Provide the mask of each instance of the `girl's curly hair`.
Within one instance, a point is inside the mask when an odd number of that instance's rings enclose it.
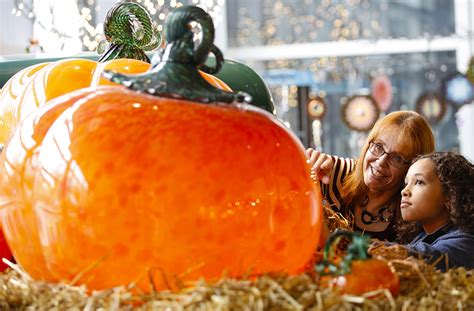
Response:
[[[451,152],[436,152],[427,155],[423,155],[415,159],[413,163],[421,159],[430,159],[434,165],[442,187],[443,194],[447,200],[447,203],[450,208],[449,223],[455,227],[465,232],[474,234],[474,165],[462,155]],[[401,222],[397,230],[399,239],[405,243],[410,241],[423,230],[420,224]]]

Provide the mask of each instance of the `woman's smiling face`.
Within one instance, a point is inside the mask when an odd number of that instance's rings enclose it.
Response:
[[[404,178],[409,166],[406,163],[399,168],[390,164],[388,160],[389,156],[399,156],[406,159],[401,146],[398,142],[398,134],[387,132],[378,136],[373,142],[382,146],[385,153],[380,156],[377,156],[372,153],[369,148],[365,154],[363,166],[364,174],[364,182],[371,192],[376,193],[387,191],[388,192],[398,192],[403,182]]]

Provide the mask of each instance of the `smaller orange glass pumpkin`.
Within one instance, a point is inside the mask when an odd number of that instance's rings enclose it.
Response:
[[[133,59],[124,58],[111,60],[102,63],[86,59],[65,59],[50,63],[43,63],[31,66],[19,72],[7,81],[0,96],[0,144],[4,144],[18,124],[30,113],[45,105],[47,101],[81,88],[94,87],[101,85],[119,85],[101,77],[105,69],[125,74],[139,74],[148,71],[151,65],[146,62]],[[201,72],[202,76],[210,83],[216,87],[228,91],[232,91],[226,84],[214,76]]]
[[[386,261],[372,258],[367,253],[369,238],[356,233],[342,230],[338,230],[329,237],[324,250],[323,260],[316,267],[321,276],[320,283],[322,286],[332,288],[339,293],[357,295],[381,289],[387,289],[395,296],[399,295],[400,282],[398,277]],[[330,258],[334,248],[342,237],[349,238],[351,241],[348,247],[348,254],[343,258]]]
[[[359,295],[380,289],[388,289],[396,297],[399,293],[399,280],[397,276],[388,265],[386,261],[375,259],[370,259],[366,260],[358,260],[352,262],[350,273],[346,275],[330,277],[322,277],[321,282],[326,286],[334,289],[340,293],[345,294]]]

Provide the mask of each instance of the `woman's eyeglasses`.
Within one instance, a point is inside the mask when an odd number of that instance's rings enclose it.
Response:
[[[402,168],[405,164],[406,165],[411,163],[405,159],[401,156],[397,154],[393,153],[386,152],[382,144],[373,142],[369,142],[369,150],[373,155],[377,157],[381,157],[385,154],[387,154],[387,162],[391,165],[398,168]]]

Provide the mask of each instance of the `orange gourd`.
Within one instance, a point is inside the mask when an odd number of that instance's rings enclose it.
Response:
[[[385,260],[371,258],[367,251],[369,242],[369,237],[352,232],[342,230],[338,230],[331,234],[325,246],[323,260],[315,267],[320,276],[320,284],[324,287],[328,287],[333,289],[340,294],[360,295],[365,293],[383,289],[387,289],[395,296],[399,295],[400,286],[400,282],[397,275]],[[334,248],[343,236],[350,239],[346,256],[342,258],[334,255]]]
[[[49,63],[36,64],[20,71],[7,81],[0,96],[0,144],[4,144],[8,139],[11,133],[16,127],[28,114],[45,105],[46,102],[61,95],[86,87],[96,87],[100,85],[118,85],[101,77],[103,70],[111,70],[126,74],[137,74],[145,72],[150,69],[150,63],[133,59],[123,58],[109,61],[102,63],[86,59],[67,59]],[[230,91],[229,87],[223,82],[214,76],[201,72],[207,81],[219,88]]]
[[[330,287],[342,294],[360,295],[366,293],[382,289],[386,289],[390,291],[392,295],[397,296],[399,293],[400,285],[398,277],[390,267],[386,261],[378,259],[370,259],[366,260],[352,261],[351,270],[349,274],[330,277],[326,276],[322,278],[322,283],[326,286]]]
[[[115,86],[82,89],[56,98],[26,117],[13,134],[3,153],[4,159],[0,164],[0,197],[7,203],[2,210],[5,234],[16,258],[23,268],[36,278],[85,284],[92,290],[133,283],[143,290],[174,288],[203,277],[211,281],[223,276],[242,277],[272,272],[299,273],[311,258],[320,236],[322,217],[320,193],[312,181],[303,146],[295,135],[271,114],[245,103],[228,103],[233,100],[247,100],[248,96],[229,93],[212,87],[196,72],[194,63],[203,64],[202,58],[192,54],[195,50],[190,48],[184,52],[178,47],[192,47],[192,41],[183,42],[175,49],[173,38],[176,29],[165,31],[171,38],[163,55],[170,55],[149,72],[123,82],[129,76],[105,72],[111,79],[143,90],[139,92]],[[198,48],[204,55],[218,52],[214,46],[209,50]],[[192,32],[187,27],[184,40],[192,40]],[[192,7],[191,13],[206,14],[200,8]],[[194,16],[177,19],[186,25]],[[180,7],[176,12],[186,12],[190,7]],[[209,17],[207,27],[213,24]]]
[[[310,258],[318,240],[321,221],[319,193],[314,188],[302,146],[290,132],[267,113],[239,106],[205,105],[187,101],[153,97],[109,86],[95,91],[83,90],[58,99],[50,105],[28,117],[12,138],[5,151],[6,167],[2,175],[4,196],[14,204],[5,211],[4,221],[7,237],[17,259],[26,270],[37,277],[55,281],[76,279],[94,289],[136,282],[145,290],[150,290],[148,274],[152,273],[156,288],[165,289],[178,278],[182,281],[195,280],[202,276],[213,280],[226,273],[232,276],[279,271],[298,273]],[[30,221],[23,226],[24,233],[14,229],[23,221]],[[23,193],[16,193],[14,189],[23,189]]]

